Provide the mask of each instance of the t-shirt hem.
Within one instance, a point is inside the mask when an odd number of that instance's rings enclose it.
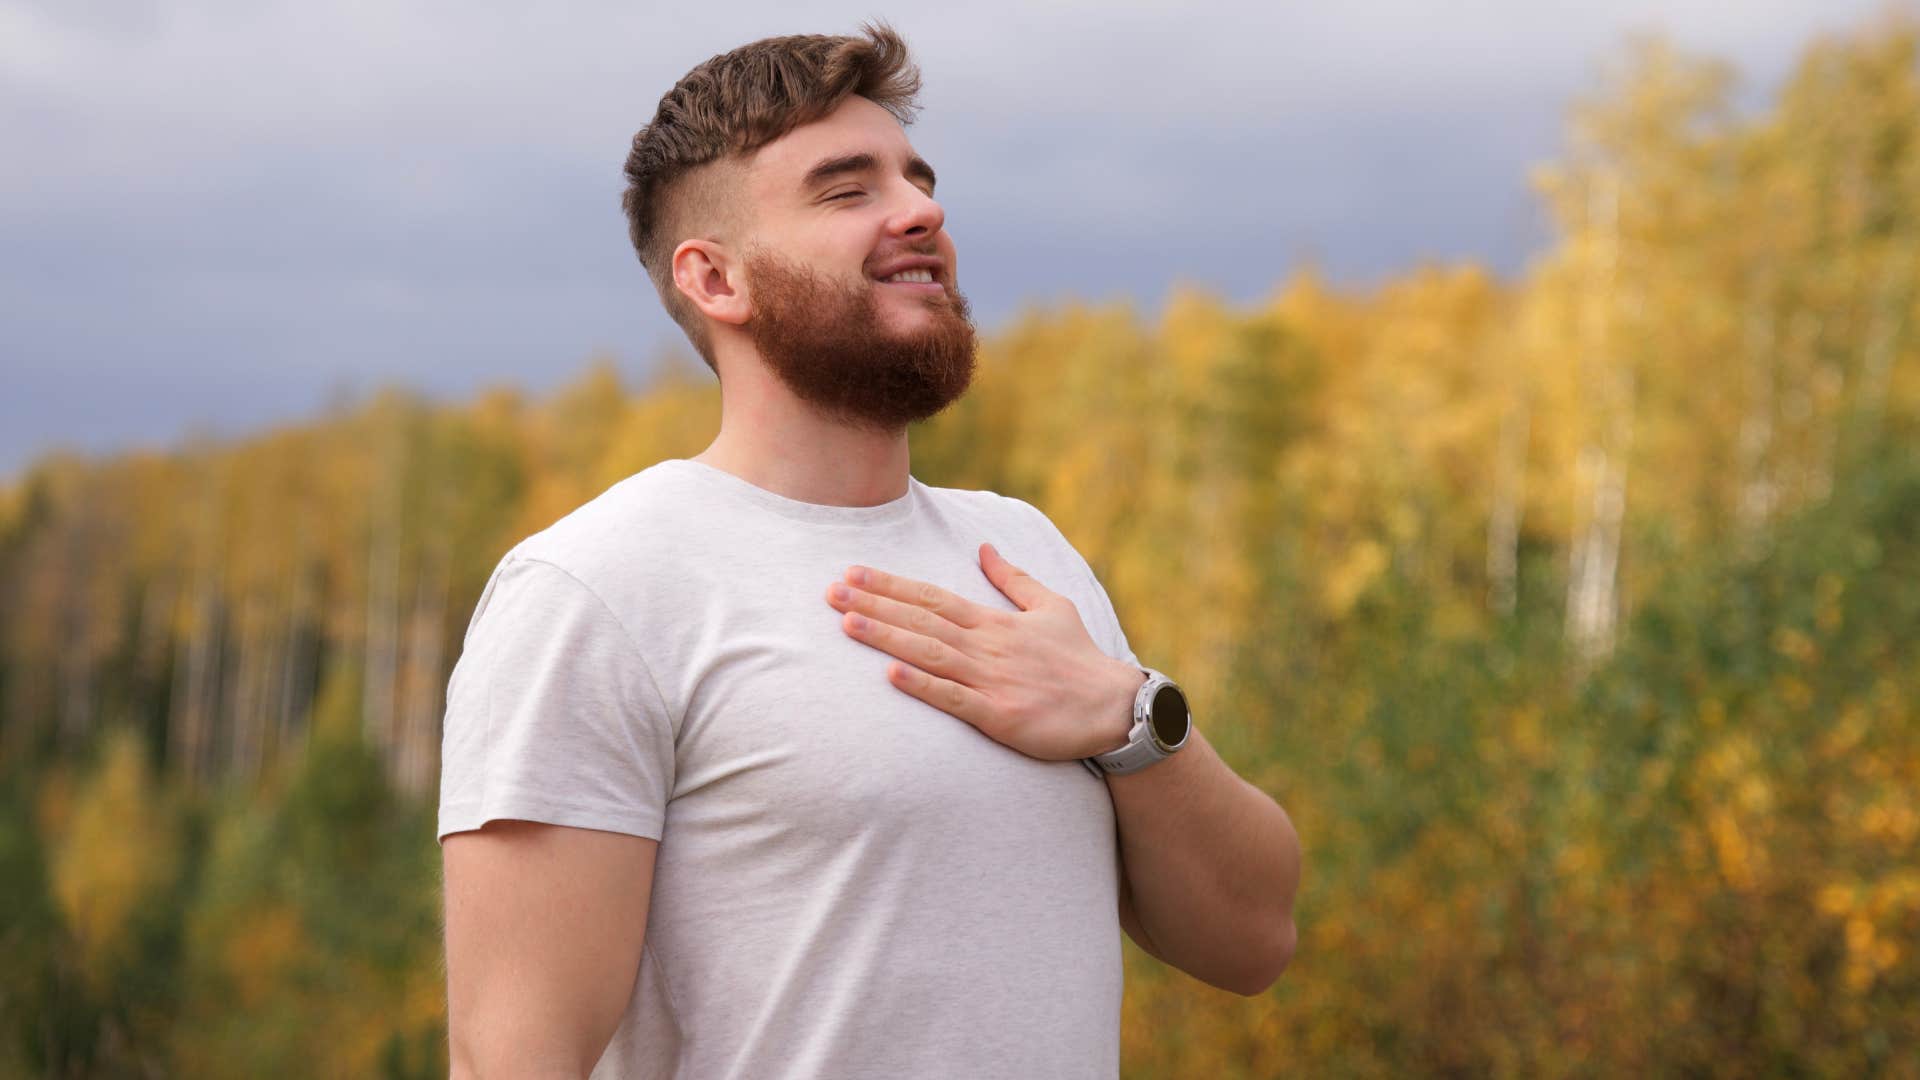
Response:
[[[436,840],[441,843],[448,834],[478,829],[491,820],[516,819],[620,833],[658,840],[662,837],[664,815],[629,809],[568,803],[528,793],[506,793],[489,796],[483,800],[452,803],[440,808]]]

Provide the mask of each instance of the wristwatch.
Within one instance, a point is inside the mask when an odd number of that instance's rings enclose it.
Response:
[[[1095,776],[1124,775],[1143,769],[1170,756],[1186,744],[1192,728],[1191,714],[1186,697],[1177,684],[1156,670],[1141,668],[1148,677],[1136,693],[1133,705],[1133,720],[1127,743],[1120,748],[1080,760]]]

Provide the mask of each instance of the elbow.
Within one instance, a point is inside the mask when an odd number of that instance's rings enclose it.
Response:
[[[1262,964],[1253,970],[1237,985],[1229,988],[1246,997],[1257,997],[1265,993],[1275,984],[1291,963],[1297,944],[1297,926],[1290,914],[1281,920],[1276,939],[1268,948],[1258,951]]]

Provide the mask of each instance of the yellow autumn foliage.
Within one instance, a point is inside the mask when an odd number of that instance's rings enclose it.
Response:
[[[179,838],[174,817],[165,810],[149,772],[145,750],[136,734],[121,730],[102,741],[100,762],[73,794],[71,807],[52,832],[51,891],[74,939],[83,970],[96,985],[107,981],[127,958],[134,921],[145,900],[172,880],[178,869]]]

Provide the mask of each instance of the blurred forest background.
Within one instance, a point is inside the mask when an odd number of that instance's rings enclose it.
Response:
[[[1290,809],[1308,849],[1298,957],[1279,985],[1255,999],[1215,991],[1127,946],[1126,1077],[1473,1075],[1920,1076],[1920,31],[1892,18],[1810,47],[1777,98],[1757,111],[1733,108],[1726,68],[1649,40],[1572,115],[1565,156],[1537,176],[1557,237],[1517,281],[1467,266],[1424,266],[1372,289],[1337,289],[1303,269],[1250,310],[1183,292],[1150,320],[1124,304],[1031,311],[986,338],[974,392],[912,435],[915,474],[931,485],[992,488],[1042,506],[1097,569],[1139,654],[1179,674],[1224,758]],[[442,693],[480,586],[508,546],[653,461],[698,453],[718,427],[718,390],[686,365],[633,388],[604,360],[544,401],[504,388],[454,406],[395,390],[258,438],[104,459],[42,458],[0,502],[0,1076],[445,1076],[446,1053],[435,806]]]

